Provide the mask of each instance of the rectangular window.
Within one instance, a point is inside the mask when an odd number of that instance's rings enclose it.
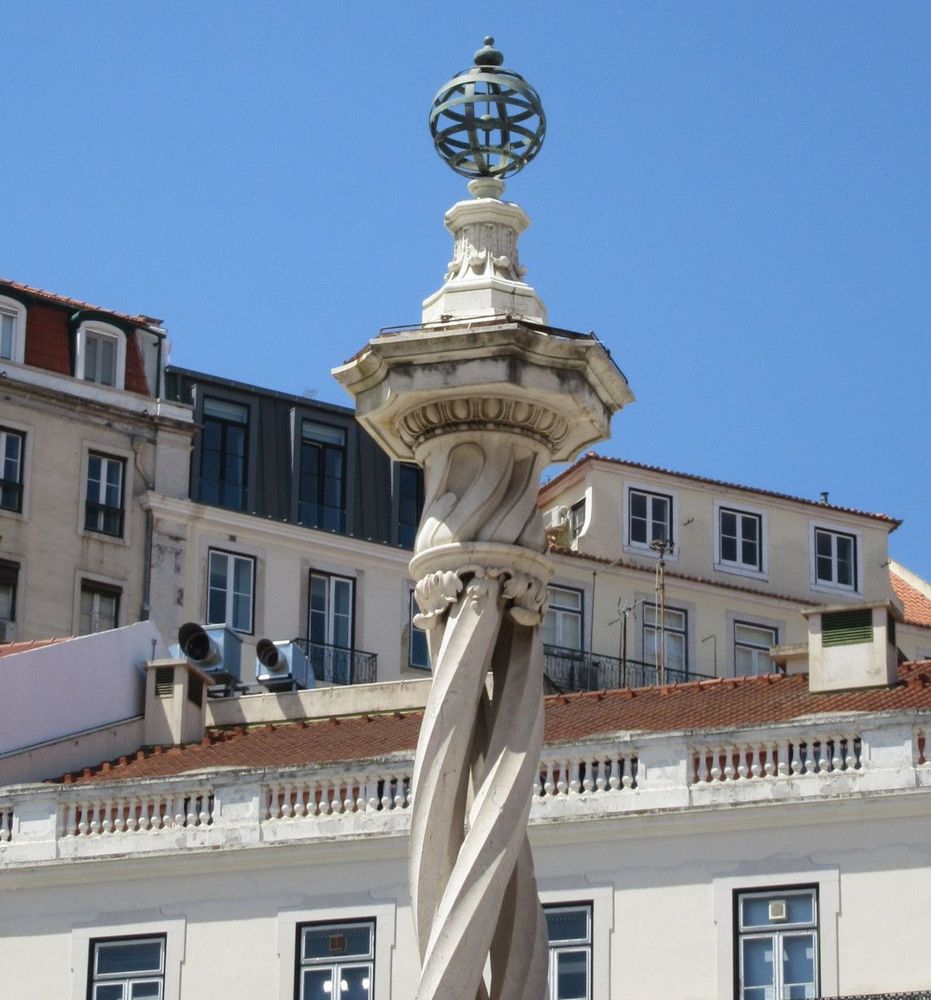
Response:
[[[854,535],[822,528],[814,528],[815,559],[815,578],[817,583],[852,590],[857,590],[857,540]]]
[[[79,634],[86,635],[116,628],[118,624],[119,608],[121,592],[118,588],[95,582],[86,580],[81,583],[79,626]]]
[[[756,676],[773,673],[775,666],[769,655],[769,649],[778,643],[778,629],[735,621],[734,626],[734,652],[735,674],[739,676],[749,675]]]
[[[572,540],[579,538],[584,527],[586,515],[586,500],[582,499],[571,506],[569,517],[570,534]]]
[[[236,510],[245,510],[247,506],[247,457],[248,407],[216,399],[205,398],[202,417],[203,427],[201,445],[200,489],[199,498],[202,502]]]
[[[403,547],[413,549],[424,502],[423,472],[419,467],[407,464],[401,464],[398,471],[398,544]]]
[[[0,428],[0,508],[15,512],[22,512],[23,483],[24,435],[14,431]]]
[[[544,645],[559,647],[572,650],[581,650],[583,645],[582,610],[583,596],[581,591],[564,587],[550,586],[548,590],[549,604],[542,626],[541,632]]]
[[[297,994],[299,1000],[372,1000],[374,976],[374,949],[375,921],[304,925],[298,927]]]
[[[421,669],[430,669],[430,665],[426,632],[413,624],[413,616],[419,612],[413,591],[410,591],[410,619],[409,666]]]
[[[253,558],[211,549],[208,556],[208,580],[207,625],[227,625],[235,631],[249,633],[253,632],[253,590],[255,562]]]
[[[673,539],[672,526],[672,496],[630,488],[628,495],[628,529],[629,545],[647,547],[654,541],[663,541],[671,543]]]
[[[352,579],[326,574],[311,572],[309,586],[308,631],[308,645],[309,657],[317,679],[345,684],[352,682],[353,613],[354,583]]]
[[[719,560],[723,567],[762,572],[763,567],[762,538],[762,517],[757,514],[721,507],[718,512],[719,520],[718,526]]]
[[[123,534],[123,485],[125,462],[121,459],[91,452],[88,456],[84,529],[121,538]]]
[[[16,621],[16,604],[19,568],[18,564],[5,560],[0,560],[0,641],[7,641],[7,625]]]
[[[549,942],[549,975],[548,1000],[592,1000],[592,914],[590,904],[550,906],[545,908]]]
[[[659,606],[645,602],[643,609],[643,657],[645,662],[659,665],[660,659],[660,648],[664,651],[663,663],[667,671],[675,671],[686,674],[688,669],[687,649],[688,630],[687,611],[666,607],[661,621]]]
[[[346,435],[345,430],[307,420],[302,422],[300,451],[298,520],[308,526],[341,533],[345,531],[345,491]]]
[[[165,937],[151,937],[147,938],[127,938],[104,940],[92,940],[90,944],[89,979],[88,1000],[162,1000],[164,990],[165,970]]]
[[[737,893],[737,936],[738,1000],[770,1000],[777,997],[786,1000],[805,1000],[819,996],[818,973],[818,901],[816,888]]]
[[[16,314],[11,311],[0,308],[0,359],[7,360],[12,360],[14,351],[16,324],[17,318]]]
[[[108,386],[115,386],[117,381],[117,369],[118,343],[116,338],[99,332],[85,331],[83,380],[89,381]]]

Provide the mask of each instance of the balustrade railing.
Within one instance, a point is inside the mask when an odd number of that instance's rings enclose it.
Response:
[[[210,790],[200,789],[142,796],[92,796],[72,800],[62,805],[63,818],[62,829],[64,837],[90,837],[118,833],[140,833],[175,828],[200,828],[209,826],[213,822],[214,796]]]
[[[862,767],[862,744],[859,735],[836,733],[763,739],[753,737],[705,743],[692,747],[692,783],[697,784],[762,779],[771,779],[802,775],[860,771]]]
[[[298,778],[273,782],[263,786],[264,819],[297,819],[340,814],[385,812],[408,809],[412,801],[411,784],[411,771],[394,774],[368,774],[352,776]]]
[[[663,683],[669,684],[708,679],[712,679],[708,675],[666,666],[662,673],[656,664],[575,650],[562,647],[546,645],[544,649],[544,674],[559,691],[589,691],[654,686]]]
[[[315,642],[300,638],[293,641],[304,650],[310,663],[317,681],[341,685],[348,685],[377,682],[377,654],[338,646]]]
[[[0,804],[0,843],[4,843],[9,842],[12,836],[12,828],[14,808],[12,803]]]
[[[599,795],[637,788],[638,757],[633,751],[624,753],[591,754],[546,758],[542,761],[539,779],[533,784],[533,795],[535,799],[553,799],[562,797]]]

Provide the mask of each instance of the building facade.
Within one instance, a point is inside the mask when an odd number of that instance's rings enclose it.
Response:
[[[170,497],[185,497],[193,426],[189,407],[168,402],[163,398],[162,361],[165,332],[157,319],[113,312],[9,281],[0,281],[0,456],[3,462],[0,483],[0,632],[8,641],[93,632],[148,618],[151,610],[149,560],[151,522],[143,504],[149,491]]]

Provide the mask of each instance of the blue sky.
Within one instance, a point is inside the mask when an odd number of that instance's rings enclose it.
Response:
[[[931,4],[925,2],[527,3],[475,0],[460,10],[433,3],[24,3],[3,0],[4,155],[0,161],[0,274],[115,309],[163,317],[173,340],[173,363],[348,405],[329,372],[384,326],[418,321],[421,300],[438,287],[451,249],[441,218],[465,187],[433,152],[425,121],[433,94],[492,33],[510,66],[541,92],[550,126],[542,153],[506,189],[534,220],[521,245],[523,262],[555,325],[598,333],[627,375],[639,401],[618,416],[603,453],[780,491],[893,514],[906,522],[891,538],[892,556],[931,578],[931,457],[928,398],[931,369]]]

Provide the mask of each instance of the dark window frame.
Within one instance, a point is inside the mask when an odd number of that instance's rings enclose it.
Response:
[[[413,463],[397,463],[397,498],[395,516],[395,540],[397,545],[407,549],[413,549],[423,511],[425,496],[423,470]],[[407,510],[412,502],[415,513],[413,521],[405,519]],[[413,489],[404,489],[412,485]]]
[[[115,601],[112,628],[119,628],[121,604],[122,606],[123,591],[120,586],[84,577],[79,580],[78,631],[80,635],[95,634],[99,631],[107,631],[108,629],[99,630],[95,629],[89,632],[81,632],[81,619],[84,614],[83,607],[83,597],[85,593],[114,597]]]
[[[296,500],[297,508],[297,522],[303,526],[342,534],[346,533],[348,505],[349,453],[348,429],[342,425],[328,422],[301,412],[297,422]],[[327,475],[328,458],[332,455],[339,455],[340,461],[339,492],[339,507],[326,503],[326,481],[335,477]],[[342,445],[306,437],[304,431],[307,424],[323,427],[337,432],[342,435]],[[316,467],[313,477],[316,482],[316,498],[309,498],[304,496],[305,464],[305,455],[316,452],[313,463]],[[337,511],[337,526],[326,525],[326,511]],[[306,503],[312,516],[306,518],[303,507]]]
[[[251,472],[249,462],[252,445],[253,412],[250,403],[211,392],[206,385],[199,396],[197,409],[201,426],[198,442],[197,460],[198,464],[197,493],[199,502],[231,510],[248,511],[252,494]],[[211,401],[230,407],[235,407],[243,411],[244,417],[241,421],[206,412]],[[236,456],[229,447],[228,437],[234,427],[242,433],[242,456]],[[205,456],[214,452],[218,457],[216,478],[207,479],[204,472]],[[227,473],[231,459],[241,461],[240,483],[228,482]],[[206,447],[208,426],[217,428],[220,436],[218,448]],[[227,491],[238,490],[240,494],[237,504],[225,502]],[[205,496],[216,491],[216,496]],[[205,489],[205,484],[210,484],[209,489]]]
[[[813,576],[816,586],[851,592],[859,592],[859,537],[854,533],[818,525],[813,527],[813,546],[812,557],[814,561]],[[852,583],[839,582],[839,569],[841,562],[837,548],[838,539],[849,541],[851,548],[850,568],[852,576]],[[819,553],[819,534],[830,538],[830,553],[826,554]],[[828,578],[821,576],[821,559],[829,559],[831,574]]]
[[[627,543],[629,547],[651,552],[651,543],[656,539],[655,524],[664,523],[666,531],[666,540],[671,552],[676,542],[674,530],[675,518],[675,500],[672,494],[637,486],[627,486]],[[644,520],[646,537],[642,540],[634,538],[634,520],[633,499],[635,494],[643,497],[647,500],[646,511],[643,517],[637,516],[637,520]],[[654,521],[652,503],[654,499],[664,500],[667,504],[667,515],[664,522]]]
[[[22,513],[24,489],[24,475],[26,444],[26,434],[22,431],[0,425],[0,442],[3,446],[0,452],[0,509],[14,513]],[[6,470],[6,437],[13,437],[19,439],[19,447],[17,479],[10,480],[3,477]]]
[[[125,535],[125,517],[128,464],[126,458],[93,449],[87,451],[85,468],[84,513],[83,530],[108,537],[122,539]],[[109,480],[106,470],[112,465],[120,469],[119,497],[118,504],[114,505],[106,502],[106,494],[109,489]],[[99,484],[96,499],[91,499],[91,464],[95,459],[101,463],[100,475],[93,481]]]
[[[586,638],[585,619],[586,612],[585,599],[585,592],[583,588],[565,585],[551,581],[547,587],[547,613],[551,610],[563,612],[567,614],[578,615],[579,625],[579,645],[577,649],[567,646],[554,645],[554,648],[563,649],[575,652],[584,652],[586,648],[585,642]],[[553,590],[564,591],[579,594],[579,604],[578,608],[561,605],[550,600],[550,594]],[[541,633],[546,620],[546,615],[540,625]]]
[[[565,943],[553,945],[548,937],[548,969],[553,970],[553,953],[562,949],[578,951],[583,950],[587,951],[588,991],[588,1000],[595,996],[594,953],[594,906],[592,900],[578,900],[576,901],[547,903],[543,905],[544,912],[563,910],[586,910],[588,917],[587,925],[588,929],[587,941],[583,942],[579,939],[565,939]],[[558,1000],[558,996],[555,991],[558,984],[551,982],[548,977],[547,992],[547,1000]]]
[[[371,971],[369,993],[371,999],[375,997],[375,981],[378,926],[376,917],[305,921],[295,924],[294,999],[301,1000],[302,972],[305,968],[322,968],[337,966],[338,962],[329,963],[321,961],[315,966],[313,962],[304,963],[302,941],[304,931],[311,928],[371,926],[371,941],[370,958],[352,959],[353,964],[369,963]]]
[[[121,980],[97,980],[96,973],[96,950],[99,945],[133,941],[144,942],[157,940],[161,942],[161,972],[155,975],[146,973],[140,978],[151,979],[161,978],[162,993],[164,998],[167,972],[167,933],[153,933],[151,934],[135,934],[99,937],[91,938],[88,943],[87,976],[87,1000],[93,1000],[95,986],[108,982],[117,982]]]
[[[763,514],[721,504],[718,508],[717,539],[717,560],[721,569],[763,574],[765,566],[763,547]],[[742,526],[744,518],[756,523],[756,537],[755,542],[757,553],[756,563],[745,562],[742,558],[744,540]],[[723,553],[725,537],[723,519],[725,515],[732,515],[737,519],[735,527],[736,534],[733,536],[735,545],[735,560],[727,559]]]
[[[9,585],[11,589],[10,612],[9,617],[0,618],[0,622],[9,623],[15,623],[17,619],[17,602],[19,595],[19,576],[21,569],[21,565],[15,561],[0,559],[0,586]]]
[[[408,652],[408,665],[411,669],[431,671],[427,641],[427,635],[425,631],[416,627],[413,622],[413,616],[419,612],[413,588],[409,592],[409,608],[410,612]],[[426,663],[415,663],[414,656],[415,637],[421,637],[426,660]]]

